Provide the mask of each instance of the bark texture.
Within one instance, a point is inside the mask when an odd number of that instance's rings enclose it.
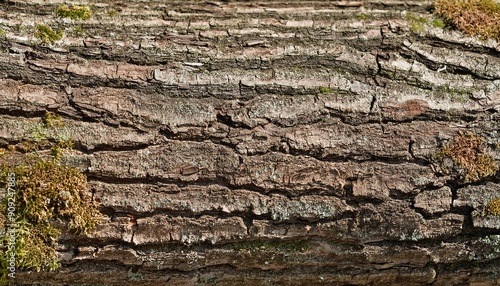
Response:
[[[18,274],[17,283],[133,285],[499,285],[500,281],[500,218],[481,215],[487,201],[500,196],[500,174],[472,183],[461,183],[452,176],[440,173],[432,162],[433,155],[458,132],[468,130],[485,138],[497,163],[500,159],[500,49],[494,41],[480,41],[417,19],[421,17],[431,18],[429,1],[188,1],[91,1],[93,17],[86,21],[58,19],[53,13],[62,1],[15,1],[0,1],[0,25],[7,34],[0,41],[0,146],[15,145],[31,136],[30,128],[47,110],[62,115],[77,147],[63,159],[87,174],[93,198],[99,201],[106,219],[92,236],[63,235],[59,251],[64,266],[55,273],[24,272]],[[42,23],[65,29],[65,37],[53,45],[42,45],[33,35],[35,25]]]

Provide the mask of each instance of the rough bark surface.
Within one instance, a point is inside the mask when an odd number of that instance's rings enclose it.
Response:
[[[460,183],[451,176],[437,172],[431,157],[457,132],[469,130],[485,138],[497,163],[500,159],[500,49],[494,41],[486,42],[428,24],[417,30],[412,15],[430,17],[428,1],[188,1],[91,1],[94,16],[86,21],[58,19],[53,12],[62,1],[15,1],[0,1],[0,25],[7,33],[0,41],[0,146],[15,145],[31,137],[30,128],[47,110],[62,115],[77,147],[63,159],[87,174],[91,193],[107,217],[94,234],[87,236],[63,235],[59,245],[63,268],[51,273],[19,272],[17,283],[132,285],[498,285],[500,281],[500,218],[481,216],[488,200],[500,196],[500,174],[470,184]],[[66,28],[65,37],[53,45],[42,45],[32,34],[37,22]]]

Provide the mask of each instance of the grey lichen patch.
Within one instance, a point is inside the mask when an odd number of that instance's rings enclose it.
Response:
[[[465,206],[474,208],[477,212],[482,212],[484,207],[486,206],[488,202],[500,196],[500,185],[490,182],[485,183],[487,184],[479,185],[470,185],[464,188],[457,190],[457,198],[453,202],[454,207],[465,207]]]
[[[500,230],[500,217],[498,216],[489,215],[485,215],[485,212],[481,213],[478,211],[474,211],[473,213],[472,211],[472,216],[473,226],[476,228],[491,229],[495,229]]]
[[[404,233],[400,235],[399,240],[404,241],[418,241],[426,237],[424,235],[420,230],[415,229],[414,231]]]
[[[453,102],[462,103],[466,103],[470,98],[470,94],[472,94],[473,90],[472,88],[460,87],[455,87],[448,85],[444,85],[440,86],[435,86],[432,88],[433,92],[433,97],[436,99],[447,100]]]
[[[299,218],[304,219],[316,220],[324,218],[333,217],[345,211],[345,210],[350,208],[338,199],[333,199],[325,200],[324,198],[309,196],[311,197],[302,197],[298,200],[292,200],[290,201],[285,199],[276,201],[270,209],[273,220],[279,220],[281,221]]]
[[[142,281],[144,279],[143,275],[137,272],[134,272],[130,271],[127,273],[128,281],[139,282],[137,281]]]
[[[500,257],[500,235],[490,235],[485,237],[484,237],[477,240],[478,241],[473,244],[476,246],[481,248],[481,251],[477,254],[487,259],[495,259]]]

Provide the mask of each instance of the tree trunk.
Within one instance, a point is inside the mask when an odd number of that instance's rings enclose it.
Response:
[[[5,148],[31,136],[28,127],[48,111],[62,115],[76,145],[63,159],[86,174],[90,191],[106,218],[94,233],[86,236],[66,234],[59,239],[62,267],[54,272],[23,272],[17,274],[16,283],[132,285],[496,285],[500,282],[500,217],[483,215],[487,202],[500,196],[500,173],[468,183],[437,165],[435,154],[456,135],[466,131],[483,138],[497,164],[500,159],[500,51],[495,41],[481,41],[446,28],[434,27],[428,1],[188,1],[91,1],[92,16],[88,21],[60,19],[53,12],[63,1],[0,1],[0,27],[7,33],[0,41],[0,144]],[[43,44],[33,36],[37,23],[64,30],[64,37],[53,44]]]

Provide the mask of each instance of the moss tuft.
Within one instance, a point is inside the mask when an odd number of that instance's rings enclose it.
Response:
[[[432,22],[433,27],[440,28],[444,28],[446,25],[444,21],[440,19],[433,19]]]
[[[50,148],[51,154],[54,158],[59,159],[61,158],[65,150],[72,149],[73,147],[73,141],[69,139],[67,140],[58,141],[51,149]]]
[[[421,33],[425,31],[424,26],[425,25],[419,22],[414,22],[412,23],[411,24],[411,31],[415,33]]]
[[[434,5],[435,7],[435,13],[443,18],[454,26],[467,34],[474,36],[478,36],[484,39],[489,38],[493,38],[500,42],[500,5],[493,0],[436,0]]]
[[[67,18],[85,20],[89,19],[92,15],[92,13],[89,7],[85,6],[73,5],[70,7],[67,5],[61,5],[56,9],[55,14],[63,18]]]
[[[60,163],[54,158],[46,160],[37,156],[27,159],[25,163],[15,166],[5,166],[0,176],[3,182],[7,181],[6,174],[11,173],[15,174],[17,191],[20,193],[17,202],[18,215],[24,219],[29,223],[50,225],[53,220],[57,218],[63,218],[69,222],[70,229],[74,230],[78,233],[86,233],[95,227],[96,208],[91,204],[89,199],[86,194],[86,177],[75,168]]]
[[[46,112],[48,113],[45,113],[41,120],[41,122],[45,128],[58,127],[63,127],[64,125],[62,121],[60,116],[51,112]]]
[[[117,11],[113,9],[112,9],[108,11],[108,14],[110,17],[114,17],[118,15],[118,11]]]
[[[53,31],[49,26],[45,25],[37,25],[36,30],[34,34],[35,37],[39,39],[44,43],[49,44],[53,44],[57,41],[61,39],[62,39],[63,34],[62,30],[58,30],[57,32]]]
[[[87,181],[85,176],[75,168],[61,163],[59,159],[62,150],[70,148],[72,144],[70,139],[56,141],[50,156],[38,151],[47,147],[47,135],[64,127],[62,120],[58,115],[46,113],[34,129],[38,132],[39,140],[28,142],[35,152],[26,154],[16,165],[9,165],[9,160],[0,167],[0,188],[7,190],[11,187],[14,191],[5,192],[0,204],[0,240],[0,285],[6,281],[8,259],[14,253],[17,268],[26,270],[45,271],[53,270],[59,267],[56,250],[57,240],[62,231],[67,231],[79,234],[86,234],[95,228],[101,217],[97,205],[88,194]],[[6,153],[16,153],[15,149],[2,150]],[[9,207],[15,211],[13,216]],[[19,152],[13,155],[19,156]],[[11,251],[10,245],[14,246]]]
[[[411,25],[411,27],[410,28],[413,33],[421,33],[425,31],[424,25],[428,23],[428,19],[424,17],[417,16],[411,13],[407,13],[406,17],[409,21]]]
[[[59,220],[67,221],[69,230],[75,233],[86,233],[95,228],[99,220],[99,213],[96,205],[87,194],[86,177],[75,168],[61,164],[54,159],[31,158],[21,165],[13,166],[4,165],[0,174],[0,182],[7,182],[9,174],[15,174],[15,202],[16,218],[11,222],[16,224],[15,230],[14,251],[17,267],[27,270],[46,271],[57,269],[59,265],[55,248],[58,237],[62,231],[53,224]],[[1,264],[7,264],[8,257],[11,253],[2,247]],[[1,236],[3,246],[8,245],[9,235]],[[8,202],[6,197],[2,205],[3,213],[7,210]]]
[[[497,198],[492,200],[486,205],[485,210],[485,214],[488,215],[496,216],[500,216],[500,198]]]
[[[4,31],[5,30],[0,27],[0,37],[5,37],[6,36],[6,32]]]
[[[410,13],[406,14],[407,19],[410,23],[410,30],[414,33],[421,33],[425,31],[426,26],[431,26],[435,28],[445,28],[448,24],[441,19],[440,19],[429,17],[424,17],[420,16]]]
[[[73,34],[78,37],[83,36],[84,36],[84,31],[82,27],[80,26],[76,26],[74,27],[73,28]]]
[[[327,87],[321,86],[319,88],[320,93],[324,94],[327,93],[331,93],[332,91],[332,89]]]
[[[471,182],[476,181],[483,177],[494,175],[498,169],[495,160],[489,155],[487,146],[485,140],[478,136],[470,132],[461,132],[456,136],[438,152],[435,155],[435,159],[439,164],[445,173],[449,173],[453,170],[458,172],[463,180]],[[452,164],[450,165],[446,163],[451,160]]]
[[[23,142],[23,144],[26,148],[25,152],[38,151],[40,147],[45,147],[51,145],[50,142],[53,142],[60,147],[72,148],[72,143],[70,131],[66,127],[60,116],[52,113],[46,113],[37,124],[29,127],[31,130],[31,140]]]
[[[360,20],[364,21],[370,18],[369,17],[367,14],[359,14],[355,17],[359,20]]]

